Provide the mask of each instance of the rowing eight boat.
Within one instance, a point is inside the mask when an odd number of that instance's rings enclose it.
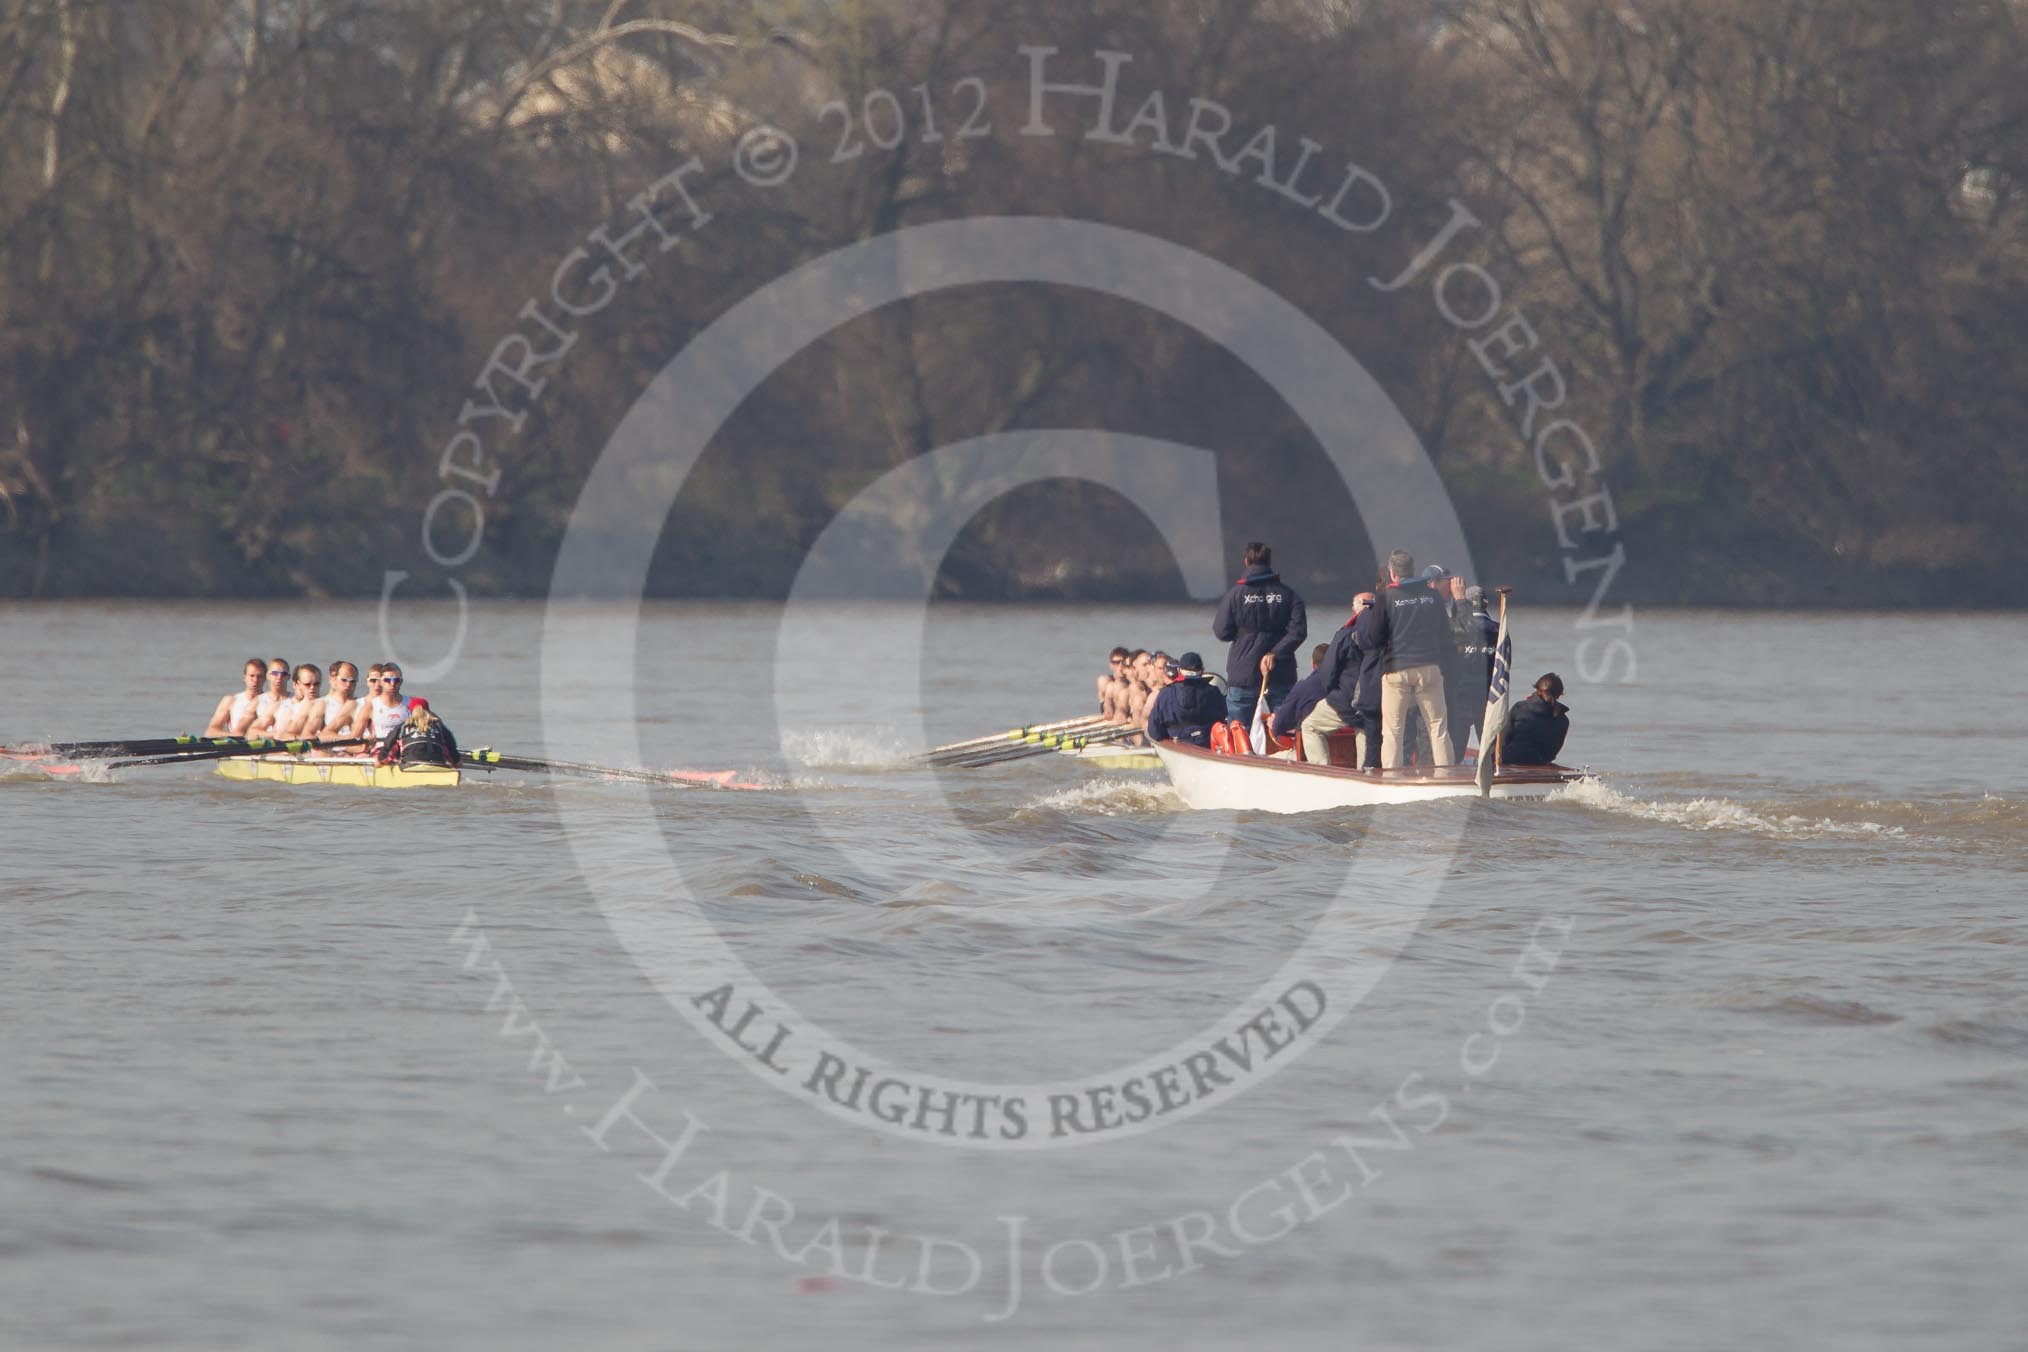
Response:
[[[1103,771],[1152,770],[1161,768],[1161,762],[1153,750],[1145,747],[1128,747],[1109,744],[1096,744],[1077,748],[1065,748],[1059,753],[1073,758],[1091,769]]]
[[[566,761],[549,761],[507,756],[482,748],[467,753],[463,768],[428,764],[382,765],[367,757],[275,754],[221,759],[215,763],[218,775],[242,782],[270,782],[294,785],[319,784],[369,788],[457,787],[473,769],[490,772],[495,768],[566,774],[577,778],[725,789],[765,791],[779,786],[743,775],[737,770],[672,770],[653,772],[615,769]]]
[[[217,773],[228,779],[247,782],[272,782],[295,785],[322,784],[369,788],[455,787],[461,783],[461,772],[457,767],[419,764],[406,766],[378,763],[367,757],[301,757],[276,755],[222,759],[216,763]]]

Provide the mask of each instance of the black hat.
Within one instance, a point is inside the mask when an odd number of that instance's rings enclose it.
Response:
[[[1181,671],[1200,673],[1204,670],[1203,658],[1197,652],[1184,652],[1177,660],[1175,664]]]

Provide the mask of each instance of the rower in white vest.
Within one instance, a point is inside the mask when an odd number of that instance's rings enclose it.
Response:
[[[265,723],[277,705],[290,695],[291,668],[284,658],[269,658],[263,687],[251,706],[235,719],[230,730],[232,736],[239,737],[251,736],[256,725]]]
[[[206,737],[219,737],[232,734],[235,728],[251,723],[256,701],[260,695],[266,669],[265,659],[256,657],[247,659],[243,666],[244,689],[221,698],[204,732]]]
[[[349,738],[357,719],[359,702],[355,697],[358,675],[356,666],[350,662],[340,660],[332,662],[330,670],[331,691],[315,704],[301,725],[300,736],[327,742]]]
[[[292,693],[275,704],[265,716],[256,720],[247,735],[285,740],[300,736],[305,725],[312,718],[312,711],[321,708],[322,671],[316,665],[306,663],[295,667]]]
[[[360,702],[349,736],[369,737],[377,744],[401,725],[407,714],[407,703],[401,694],[402,673],[397,663],[381,663],[379,683],[369,698]]]

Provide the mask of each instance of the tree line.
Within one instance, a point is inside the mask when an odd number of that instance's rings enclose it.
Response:
[[[763,285],[832,250],[911,225],[1004,214],[1102,221],[1201,251],[1292,300],[1370,371],[1421,437],[1465,523],[1481,574],[1579,602],[1593,590],[1558,537],[1579,530],[1624,559],[1616,597],[1749,604],[2009,603],[2026,556],[2028,407],[2028,7],[1995,0],[895,0],[0,0],[0,595],[375,595],[387,568],[432,572],[418,529],[472,379],[575,244],[692,155],[713,220],[587,326],[500,457],[483,547],[459,572],[478,590],[540,595],[587,469],[645,384],[700,331]],[[945,443],[1022,427],[1106,427],[1215,449],[1230,542],[1267,536],[1299,584],[1351,589],[1396,540],[1371,541],[1315,438],[1258,378],[1209,340],[1122,302],[1062,289],[988,285],[885,307],[825,337],[772,377],[721,431],[677,501],[651,580],[665,594],[781,595],[815,534],[873,478]],[[965,598],[1176,596],[1181,582],[1163,544],[1123,498],[1062,482],[1014,493],[976,519],[942,569],[942,592]],[[1319,143],[1318,190],[1348,158],[1386,187],[1387,222],[1355,232],[1209,154],[1173,154],[1194,99],[1232,115],[1225,156],[1271,124],[1281,173],[1305,136]],[[1024,135],[1038,46],[1083,79],[1120,51],[1119,122],[1160,90],[1170,127],[1118,138]],[[1375,287],[1462,211],[1474,222],[1465,257],[1500,286],[1503,320],[1467,332],[1421,287]],[[1574,514],[1534,450],[1552,416],[1584,430],[1607,502]],[[793,176],[758,190],[733,168],[742,133],[778,125],[800,148]],[[1515,312],[1556,372],[1521,391],[1520,330],[1486,347]]]

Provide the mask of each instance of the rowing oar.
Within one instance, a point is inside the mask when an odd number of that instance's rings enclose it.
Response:
[[[1088,746],[1105,745],[1137,734],[1142,730],[1136,725],[1116,725],[1094,733],[1059,733],[1027,738],[1020,744],[1012,747],[983,749],[970,757],[942,759],[931,763],[936,768],[978,768],[1066,750],[1075,751]]]
[[[919,754],[918,759],[928,759],[951,753],[1002,745],[1011,742],[1018,742],[1032,735],[1066,731],[1086,727],[1096,727],[1105,723],[1104,715],[1094,714],[1070,719],[1016,728],[1002,732],[935,747]]]
[[[982,755],[991,755],[1006,751],[1055,743],[1066,737],[1094,735],[1117,725],[1102,718],[1096,718],[1053,731],[1031,730],[1017,730],[955,750],[941,749],[920,754],[916,759],[935,765],[966,760]]]
[[[265,739],[222,739],[236,742],[232,747],[199,749],[178,755],[168,755],[110,761],[107,765],[108,769],[134,768],[210,761],[246,755],[281,752],[294,754],[356,746],[375,742],[373,738],[356,738],[329,742],[319,742],[314,740],[276,741]]]
[[[145,756],[183,751],[245,746],[249,739],[242,737],[208,737],[186,734],[172,737],[146,739],[56,742],[40,748],[22,747],[3,748],[9,754],[28,756],[59,756],[96,758],[112,755]]]
[[[1116,725],[1091,733],[1061,734],[1043,739],[1035,745],[1026,745],[961,761],[937,763],[936,768],[980,768],[1060,752],[1076,752],[1087,747],[1102,746],[1125,740],[1141,733],[1142,729],[1136,725]]]
[[[659,772],[609,767],[583,763],[519,756],[480,748],[461,755],[460,766],[549,774],[590,779],[627,781],[685,788],[711,787],[730,788],[752,788],[763,786],[734,782],[734,771],[714,772]]]

